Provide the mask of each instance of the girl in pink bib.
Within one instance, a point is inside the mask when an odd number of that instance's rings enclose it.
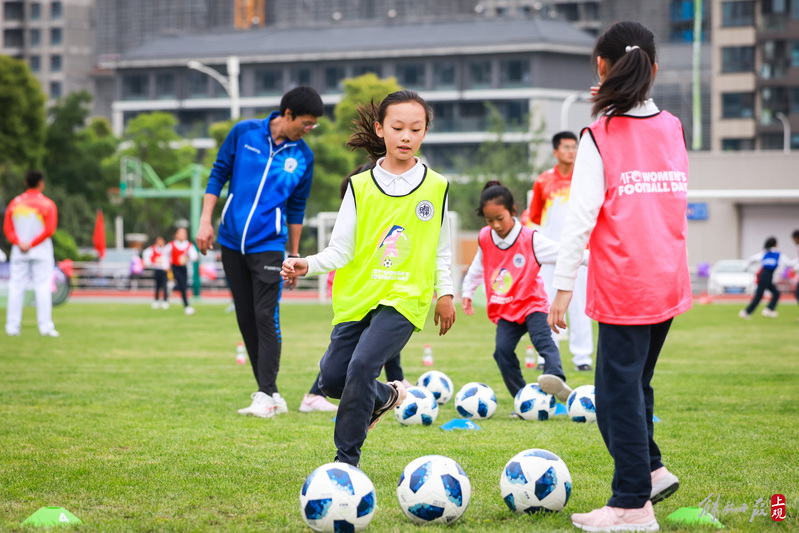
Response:
[[[539,232],[523,226],[515,217],[515,204],[511,191],[496,181],[489,181],[483,189],[477,214],[485,218],[487,225],[479,232],[478,251],[464,279],[462,293],[462,308],[467,315],[473,315],[472,296],[481,282],[485,286],[488,318],[497,325],[494,357],[510,394],[514,397],[518,391],[526,385],[515,350],[521,337],[527,332],[536,350],[545,359],[544,372],[537,380],[542,389],[565,401],[572,390],[566,385],[558,348],[553,339],[546,321],[549,306],[543,280],[539,274],[540,264],[545,263],[553,264],[561,246]]]
[[[637,22],[620,22],[611,26],[598,39],[593,53],[601,84],[594,91],[593,112],[600,118],[583,131],[575,163],[569,207],[552,285],[559,290],[551,306],[548,322],[554,331],[566,326],[564,319],[579,264],[579,253],[590,243],[586,313],[599,322],[595,378],[597,423],[614,463],[612,495],[606,506],[591,512],[571,515],[574,526],[591,531],[655,531],[659,528],[652,505],[676,492],[679,480],[664,467],[659,449],[653,438],[654,393],[651,384],[655,366],[673,318],[692,307],[686,245],[686,221],[688,162],[682,126],[674,116],[658,108],[648,96],[656,71],[654,34]]]

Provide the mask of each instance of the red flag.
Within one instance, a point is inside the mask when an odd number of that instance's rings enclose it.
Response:
[[[94,246],[98,253],[98,258],[101,259],[104,257],[106,248],[106,238],[103,213],[101,209],[98,209],[96,219],[93,235],[93,240]]]

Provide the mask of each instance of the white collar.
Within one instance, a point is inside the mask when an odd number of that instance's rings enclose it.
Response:
[[[643,102],[639,103],[623,114],[627,116],[640,117],[644,117],[653,115],[659,113],[660,110],[654,102],[651,97]]]
[[[514,226],[505,238],[500,238],[498,234],[492,228],[491,235],[493,241],[496,246],[503,250],[509,248],[516,240],[521,232],[522,226],[519,220],[515,217],[513,217],[514,221]]]
[[[387,181],[399,180],[403,180],[410,183],[419,179],[423,176],[424,166],[420,161],[418,157],[414,157],[416,163],[411,169],[399,175],[391,173],[382,166],[382,162],[386,159],[383,157],[376,162],[374,169],[376,177],[380,178]]]

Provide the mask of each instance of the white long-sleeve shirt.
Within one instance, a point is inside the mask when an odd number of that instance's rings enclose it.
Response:
[[[308,275],[317,275],[332,271],[347,265],[354,258],[356,245],[357,215],[355,201],[351,188],[348,188],[343,199],[331,236],[329,245],[320,253],[307,257],[308,265]],[[435,289],[438,297],[454,294],[451,270],[451,250],[447,197],[444,203],[443,220],[440,231],[435,262],[436,266]],[[414,190],[424,179],[426,167],[416,158],[415,166],[403,174],[395,175],[385,170],[381,165],[385,158],[380,158],[374,169],[374,176],[383,191],[390,196],[405,196]]]
[[[541,231],[536,231],[533,237],[533,251],[539,264],[554,264],[558,256],[561,247],[559,243],[548,238]],[[482,250],[479,246],[474,259],[469,268],[463,281],[461,294],[463,298],[472,298],[475,291],[479,285],[483,283],[483,277],[484,271]],[[491,233],[492,241],[498,248],[505,250],[511,247],[518,237],[522,229],[520,221],[514,217],[514,226],[505,238],[501,238],[492,228]],[[581,264],[586,264],[589,252],[585,251]]]
[[[585,249],[596,223],[605,198],[606,186],[603,161],[591,135],[585,134],[581,137],[575,163],[569,201],[569,210],[561,237],[561,246],[554,271],[553,285],[556,289],[569,291],[573,290],[578,269]],[[642,117],[656,114],[660,111],[651,98],[631,109],[624,115],[629,116]]]

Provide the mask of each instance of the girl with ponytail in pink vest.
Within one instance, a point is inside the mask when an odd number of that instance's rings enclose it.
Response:
[[[590,243],[586,313],[599,323],[595,384],[598,427],[614,463],[612,495],[606,506],[588,513],[572,514],[573,525],[589,531],[655,531],[659,528],[652,505],[676,492],[679,479],[665,468],[653,436],[654,393],[651,382],[659,355],[674,317],[688,310],[692,304],[686,245],[686,218],[688,162],[682,126],[674,116],[660,109],[647,97],[657,71],[653,32],[637,22],[620,22],[611,26],[598,38],[593,54],[600,80],[600,87],[593,89],[593,112],[600,117],[583,131],[576,158],[570,200],[570,210],[564,228],[553,283],[558,292],[551,306],[548,322],[553,331],[566,327],[564,319],[583,249]]]
[[[463,281],[462,296],[462,308],[467,315],[473,315],[472,296],[481,282],[485,286],[488,318],[497,325],[494,357],[509,392],[513,398],[526,385],[515,350],[522,335],[528,333],[535,349],[545,359],[544,372],[538,379],[539,386],[565,403],[571,390],[566,384],[559,351],[547,324],[549,305],[543,279],[539,273],[541,264],[554,264],[560,245],[539,232],[523,226],[515,216],[516,208],[511,191],[493,179],[487,183],[482,191],[477,214],[485,218],[486,224],[479,233],[477,253]]]

